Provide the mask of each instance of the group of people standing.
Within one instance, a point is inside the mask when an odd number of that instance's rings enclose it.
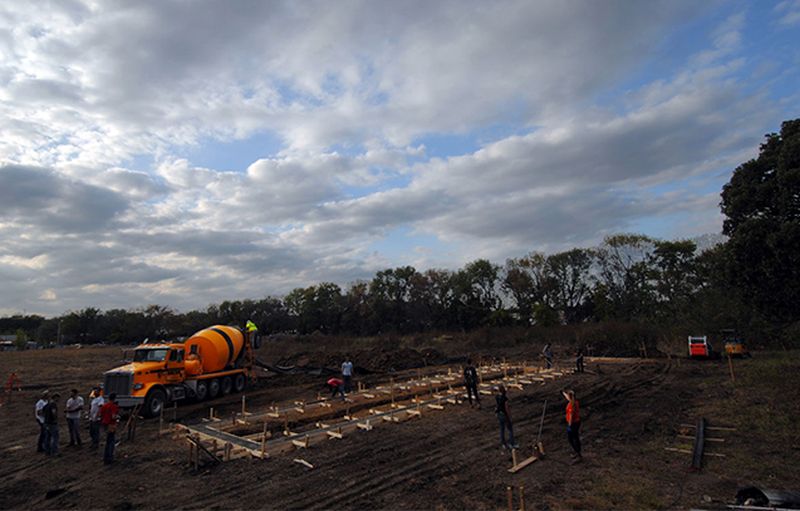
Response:
[[[90,401],[88,414],[85,413],[85,402],[77,389],[72,389],[70,395],[65,404],[64,412],[68,427],[69,437],[69,447],[81,447],[83,444],[80,433],[82,416],[87,415],[89,422],[89,432],[92,449],[97,449],[100,444],[101,427],[105,430],[106,435],[103,459],[106,464],[112,463],[116,440],[115,433],[119,418],[119,407],[116,402],[116,395],[112,392],[106,400],[99,387],[94,387],[89,396]],[[40,429],[36,450],[49,456],[58,456],[60,440],[59,429],[59,409],[60,394],[45,390],[35,405],[35,418]]]
[[[505,386],[500,384],[494,387],[495,411],[499,424],[500,432],[500,441],[502,449],[514,449],[519,447],[514,438],[513,424],[510,403]],[[582,448],[580,438],[580,427],[581,423],[579,402],[574,391],[570,389],[561,392],[566,401],[565,415],[567,439],[573,450],[572,456],[574,464],[582,460]],[[478,390],[479,380],[478,372],[469,358],[463,372],[465,387],[470,406],[473,406],[473,398],[478,408],[481,408],[480,395]],[[579,349],[576,354],[576,373],[584,373],[583,350]],[[551,348],[548,343],[543,350],[543,355],[547,368],[551,368],[553,356]]]

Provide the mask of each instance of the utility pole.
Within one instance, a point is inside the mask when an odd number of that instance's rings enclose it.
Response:
[[[60,318],[58,323],[57,338],[57,346],[60,346],[61,344],[61,333],[62,321]]]

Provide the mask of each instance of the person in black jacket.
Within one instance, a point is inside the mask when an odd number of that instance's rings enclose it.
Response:
[[[58,455],[59,436],[58,415],[58,410],[57,403],[60,396],[57,392],[50,397],[48,404],[44,407],[43,412],[44,422],[46,431],[45,448],[45,453],[49,456],[54,456]]]
[[[472,406],[472,397],[474,397],[479,409],[481,406],[478,388],[478,378],[477,371],[469,358],[467,361],[467,365],[464,370],[464,381],[470,406]]]
[[[510,410],[509,402],[504,385],[501,384],[496,388],[497,392],[495,395],[496,407],[495,411],[497,415],[500,427],[500,437],[501,445],[504,449],[513,448],[519,448],[514,439],[513,428]],[[509,435],[508,443],[506,442],[505,433],[507,428]]]

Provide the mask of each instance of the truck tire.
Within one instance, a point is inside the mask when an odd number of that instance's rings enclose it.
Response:
[[[157,417],[162,411],[166,402],[166,393],[161,389],[155,388],[148,393],[142,410],[145,417]]]
[[[226,376],[222,379],[221,384],[221,389],[222,395],[226,395],[230,394],[233,386],[233,384],[232,380],[230,376]]]
[[[197,382],[195,393],[195,397],[197,401],[204,401],[208,396],[208,385],[206,381],[200,381]]]
[[[240,393],[245,389],[246,383],[246,379],[244,374],[240,373],[235,375],[233,382],[233,385],[235,392]]]
[[[221,388],[219,379],[214,379],[209,381],[208,388],[208,394],[210,399],[214,399],[219,397]]]

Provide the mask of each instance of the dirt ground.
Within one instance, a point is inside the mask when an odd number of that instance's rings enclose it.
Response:
[[[506,509],[506,486],[524,486],[526,509],[646,509],[725,508],[740,487],[753,484],[769,488],[800,489],[800,475],[788,468],[800,465],[799,421],[800,405],[795,377],[800,369],[800,352],[759,353],[751,360],[735,361],[736,383],[731,382],[726,361],[657,360],[589,363],[585,373],[510,392],[514,428],[524,457],[536,436],[544,399],[548,402],[542,437],[547,457],[515,474],[508,473],[510,455],[499,447],[498,426],[488,395],[481,410],[460,405],[397,425],[391,424],[312,447],[301,456],[316,467],[309,471],[286,454],[269,460],[241,459],[194,472],[188,465],[186,445],[157,435],[157,421],[142,422],[134,442],[120,444],[115,465],[104,467],[99,452],[62,446],[62,456],[51,459],[35,452],[37,430],[32,409],[41,389],[59,390],[63,397],[72,386],[85,390],[122,358],[119,348],[84,348],[0,354],[0,376],[16,370],[23,386],[0,411],[0,509],[40,509]],[[247,393],[249,407],[267,406],[273,402],[316,395],[321,378],[305,375],[281,375],[268,378]],[[724,439],[707,450],[726,457],[707,457],[701,473],[688,471],[691,455],[664,450],[691,444],[691,440],[680,439],[681,424],[692,423],[705,416],[711,425],[737,428],[713,434]],[[572,387],[582,404],[584,463],[570,466],[560,391]],[[223,415],[239,408],[239,395],[178,408],[178,421],[187,422],[205,416],[212,403]],[[377,372],[362,379],[369,385],[387,379],[389,374]],[[396,365],[379,357],[383,368]],[[62,423],[62,444],[66,438],[66,425]]]

